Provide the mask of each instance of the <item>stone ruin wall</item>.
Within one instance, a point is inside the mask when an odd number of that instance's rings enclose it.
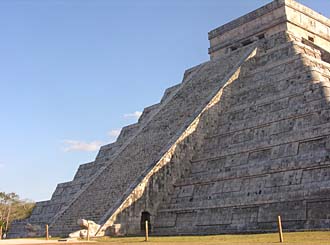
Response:
[[[282,215],[283,225],[288,230],[330,229],[330,201],[329,197],[330,191],[330,131],[329,126],[330,116],[330,65],[321,60],[321,49],[316,49],[304,44],[302,39],[282,32],[258,42],[257,55],[242,64],[239,77],[224,89],[223,96],[219,102],[202,116],[197,130],[179,145],[170,163],[152,176],[142,195],[138,193],[138,198],[132,197],[135,201],[112,222],[122,224],[122,234],[139,234],[141,213],[147,210],[151,215],[150,220],[152,233],[157,234],[210,234],[240,232],[263,232],[276,230],[276,216]]]
[[[120,223],[123,234],[139,234],[141,213],[147,210],[151,215],[152,232],[156,234],[207,234],[230,232],[270,231],[275,229],[274,217],[281,211],[284,227],[292,230],[329,228],[329,188],[330,184],[329,159],[329,79],[330,75],[329,54],[329,20],[309,9],[291,0],[277,0],[257,10],[210,32],[209,37],[211,46],[209,50],[211,60],[187,71],[181,84],[167,90],[160,103],[145,109],[138,123],[124,128],[116,143],[103,146],[94,162],[80,166],[73,181],[59,184],[50,201],[38,203],[31,217],[26,221],[16,223],[17,229],[11,236],[23,236],[23,226],[28,222],[43,225],[50,222],[52,235],[65,235],[80,228],[75,224],[78,218],[90,219],[102,224],[102,232],[113,224]],[[199,114],[200,118],[197,128],[177,145],[176,141]],[[221,100],[206,111],[205,107],[216,93],[222,90]],[[153,172],[168,151],[172,151],[167,164]],[[250,55],[256,46],[257,54],[246,61],[246,54]],[[232,81],[233,72],[239,69],[239,76]],[[143,182],[147,176],[149,182]]]
[[[182,131],[198,111],[202,110],[209,100],[210,95],[221,85],[213,81],[221,81],[227,74],[240,58],[240,52],[227,58],[227,62],[222,64],[220,70],[216,70],[211,66],[203,64],[193,69],[189,70],[182,84],[173,96],[162,105],[147,124],[142,127],[127,145],[119,153],[114,160],[115,164],[108,163],[107,167],[100,174],[95,181],[90,182],[88,187],[84,191],[67,209],[62,212],[50,226],[54,235],[57,232],[63,232],[63,223],[68,232],[77,229],[76,220],[82,216],[102,224],[106,220],[109,213],[114,212],[121,202],[134,186],[135,181],[140,179],[142,173],[160,159],[164,153],[171,144],[171,139],[177,136],[178,132]]]
[[[204,114],[219,101],[228,96],[225,92],[225,87],[229,86],[230,83],[235,80],[240,70],[240,64],[254,55],[256,50],[254,46],[239,50],[236,54],[240,58],[236,60],[236,64],[230,70],[226,70],[227,75],[220,80],[216,77],[210,81],[219,85],[218,89],[212,92],[207,105],[201,110],[196,111],[195,118],[190,119],[190,124],[186,126],[184,132],[179,132],[172,145],[160,160],[150,169],[146,173],[141,181],[122,204],[101,228],[106,229],[113,224],[117,223],[121,225],[120,234],[139,234],[141,231],[141,212],[148,211],[151,215],[151,225],[157,219],[155,216],[158,210],[169,198],[174,193],[176,181],[180,180],[190,173],[192,158],[194,154],[204,143],[204,133],[208,126],[203,124],[203,120]],[[211,61],[205,64],[207,70],[212,70],[215,74],[223,71],[223,63],[220,59],[216,61]],[[201,73],[200,79],[205,81],[208,80],[210,74]],[[111,232],[109,228],[108,232]]]
[[[94,208],[86,206],[81,202],[80,211],[74,215],[67,217],[71,220],[67,223],[67,231],[62,231],[63,219],[60,218],[68,208],[77,209],[72,203],[78,197],[85,200],[85,184],[89,185],[95,181],[95,187],[98,188],[99,178],[100,173],[103,173],[106,181],[102,182],[105,188],[112,188],[115,181],[117,180],[119,185],[124,185],[116,189],[123,192],[133,181],[127,178],[133,168],[128,168],[124,171],[121,165],[116,163],[117,170],[115,171],[109,166],[122,147],[130,147],[134,149],[138,143],[129,141],[138,133],[147,138],[143,140],[144,144],[140,144],[140,148],[135,150],[130,157],[124,155],[123,161],[131,161],[135,166],[142,167],[140,174],[144,169],[143,162],[138,163],[130,160],[140,153],[145,155],[140,157],[144,160],[149,153],[141,151],[146,143],[150,143],[151,139],[155,139],[154,150],[157,156],[162,147],[166,147],[167,140],[177,133],[178,128],[194,114],[197,108],[202,108],[210,94],[218,84],[206,83],[200,77],[214,76],[213,80],[225,75],[227,70],[238,58],[238,54],[228,58],[228,63],[223,65],[221,73],[212,71],[210,67],[204,68],[204,64],[197,66],[186,71],[182,84],[177,85],[167,89],[160,103],[145,109],[137,124],[125,127],[122,131],[116,143],[111,144],[101,147],[100,151],[94,162],[87,164],[81,165],[73,181],[58,185],[50,201],[43,202],[39,202],[28,220],[17,222],[13,224],[11,237],[22,236],[28,236],[25,228],[28,222],[40,227],[42,230],[29,233],[33,236],[43,234],[43,228],[45,224],[51,224],[54,220],[58,220],[59,231],[58,235],[67,234],[79,228],[76,223],[77,218],[87,218],[97,221],[102,218],[102,215],[107,212],[110,206],[104,207],[102,211],[94,212],[99,209],[106,201],[117,202],[119,194],[114,194],[109,196],[105,196],[104,188],[91,193],[100,197],[99,201],[102,204],[96,204]],[[160,125],[163,125],[163,136],[157,136]],[[144,134],[151,129],[155,131],[154,136]],[[198,87],[203,88],[203,94],[194,89]],[[203,69],[202,75],[196,76],[196,72]],[[95,200],[95,196],[88,195],[91,199],[90,204]],[[153,128],[148,125],[149,121],[153,121]],[[108,172],[104,174],[106,168],[110,168],[111,173]],[[52,234],[56,234],[57,230],[51,230]],[[176,122],[177,127],[174,127],[175,123],[170,123],[167,121]],[[176,114],[172,113],[173,111],[182,112]],[[171,97],[176,94],[175,100]],[[165,140],[162,144],[160,139]],[[153,118],[158,115],[158,119]],[[167,127],[170,124],[172,128]],[[126,179],[126,188],[124,184]],[[186,99],[190,96],[190,100]]]
[[[287,31],[298,37],[301,37],[308,40],[308,39],[313,38],[313,42],[318,46],[330,52],[329,44],[330,38],[330,20],[311,9],[300,4],[292,0],[277,0],[239,18],[209,32],[210,47],[209,52],[211,59],[216,59],[219,55],[227,53],[227,54],[236,49],[249,44],[254,41],[264,37],[266,38],[280,32]]]
[[[214,114],[203,117],[207,126],[203,128],[201,119],[200,133],[196,133],[195,138],[181,144],[170,163],[161,171],[156,172],[144,189],[143,193],[132,193],[130,206],[108,221],[121,224],[122,234],[137,234],[141,232],[140,221],[142,212],[149,211],[152,232],[156,234],[214,234],[226,232],[260,232],[276,230],[276,217],[281,213],[287,230],[297,230],[330,229],[329,211],[330,177],[329,153],[330,137],[328,133],[330,89],[329,70],[330,24],[328,19],[303,6],[292,1],[276,1],[256,11],[211,32],[209,36],[211,43],[210,54],[212,60],[225,60],[225,56],[258,42],[258,55],[242,66],[251,69],[233,84],[239,85],[226,92],[234,97],[229,105],[226,99],[222,99]],[[236,120],[239,124],[244,123],[244,127],[236,125],[234,133],[226,134],[232,126],[212,124],[208,122],[220,121],[216,117],[231,115],[231,109],[220,114],[222,106],[234,109],[237,103],[243,103],[248,109],[235,112],[229,124]],[[219,157],[216,151],[239,143],[241,148],[245,143],[254,145],[243,153],[233,153]],[[253,118],[253,122],[247,124],[254,129],[244,129],[246,122],[239,117]],[[202,149],[202,153],[193,154],[199,145],[205,145],[212,149]],[[248,108],[249,103],[254,104],[259,103],[260,96],[265,105]],[[273,136],[277,145],[266,144],[259,141],[272,141]],[[249,91],[241,90],[244,84],[253,89]],[[205,157],[203,151],[209,151],[210,156]],[[253,37],[249,36],[248,30],[253,30]],[[210,128],[217,128],[216,132],[210,133]],[[257,89],[256,80],[263,89]],[[265,119],[268,123],[259,126]],[[223,139],[214,139],[222,136],[227,136]],[[203,131],[205,139],[201,142]],[[319,131],[313,135],[310,131]],[[258,112],[264,113],[256,117]],[[219,126],[222,133],[218,134]],[[191,160],[192,156],[197,159]]]

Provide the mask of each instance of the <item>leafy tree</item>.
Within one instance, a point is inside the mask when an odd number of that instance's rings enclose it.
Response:
[[[12,192],[13,193],[10,193],[0,192],[0,225],[5,233],[7,233],[10,227],[10,224],[15,220],[24,219],[30,216],[33,208],[36,204],[34,202],[25,200],[21,200],[17,194]]]

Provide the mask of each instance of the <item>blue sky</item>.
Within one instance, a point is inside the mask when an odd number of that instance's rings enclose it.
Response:
[[[0,0],[0,173],[1,177],[0,191],[16,192],[22,197],[38,201],[49,199],[57,184],[71,180],[80,163],[90,162],[95,158],[99,145],[108,143],[114,140],[119,130],[124,126],[135,122],[143,108],[158,102],[166,88],[181,82],[184,70],[208,60],[207,50],[208,46],[207,32],[227,22],[269,2],[261,0],[239,0],[233,1],[211,0],[77,0]],[[330,2],[326,0],[301,1],[302,2],[329,17],[330,13]]]

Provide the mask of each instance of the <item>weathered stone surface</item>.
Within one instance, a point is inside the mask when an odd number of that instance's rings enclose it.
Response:
[[[330,63],[330,20],[291,0],[277,0],[257,10],[214,30],[209,33],[211,60],[186,71],[182,83],[166,90],[161,102],[145,109],[137,124],[125,127],[116,142],[102,147],[94,162],[80,166],[73,181],[58,185],[50,201],[38,203],[30,219],[14,224],[11,236],[28,235],[22,227],[26,222],[42,226],[49,222],[52,235],[66,235],[80,228],[75,221],[80,218],[95,220],[101,227],[99,231],[114,234],[140,234],[145,219],[149,221],[151,232],[158,234],[208,234],[242,232],[263,232],[276,230],[276,216],[281,214],[284,228],[290,230],[315,229],[330,229]]]
[[[72,238],[87,238],[89,233],[89,235],[90,237],[101,236],[105,234],[97,234],[100,227],[100,225],[96,224],[94,221],[82,219],[78,219],[77,223],[81,228],[85,228],[80,230],[69,234],[69,237]]]

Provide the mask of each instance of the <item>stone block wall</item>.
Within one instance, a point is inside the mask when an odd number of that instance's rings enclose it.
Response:
[[[320,57],[321,51],[298,42],[296,37],[290,36],[287,42],[282,43],[287,34],[280,33],[273,36],[260,46],[256,56],[244,64],[239,78],[226,88],[229,95],[223,99],[202,118],[201,126],[205,128],[203,142],[190,163],[179,163],[192,165],[189,173],[174,184],[174,190],[166,199],[153,218],[154,223],[153,232],[157,234],[209,234],[243,232],[263,232],[276,230],[276,217],[281,214],[284,230],[301,230],[330,229],[330,211],[325,208],[329,205],[330,183],[330,150],[329,146],[330,134],[329,123],[327,115],[329,110],[330,64],[322,61]],[[267,43],[279,42],[274,46]]]
[[[154,115],[139,128],[132,140],[123,145],[115,157],[107,162],[105,167],[95,180],[91,182],[67,208],[60,213],[52,223],[50,227],[53,234],[59,234],[68,233],[79,228],[76,224],[76,220],[83,217],[101,223],[106,220],[117,207],[125,197],[141,174],[161,158],[167,148],[171,143],[171,139],[185,128],[187,123],[198,111],[202,110],[209,100],[210,95],[220,86],[219,81],[223,81],[222,80],[241,57],[241,51],[234,55],[228,56],[226,64],[220,61],[203,64],[187,72],[181,86],[165,99],[162,104],[158,106]],[[65,223],[66,231],[62,230]]]
[[[94,162],[81,165],[72,181],[58,185],[50,201],[38,203],[29,219],[14,223],[10,237],[30,235],[24,228],[30,223],[40,228],[47,223],[53,236],[65,236],[79,228],[75,221],[80,218],[92,220],[102,225],[99,235],[105,233],[112,224],[120,223],[122,234],[139,234],[141,230],[142,213],[149,213],[152,234],[209,234],[243,232],[264,232],[276,230],[276,216],[281,214],[284,230],[329,229],[330,225],[330,142],[330,45],[330,20],[291,0],[275,0],[269,4],[210,32],[209,37],[211,46],[209,50],[211,60],[186,71],[182,83],[167,89],[160,103],[145,108],[137,123],[123,128],[116,142],[102,146]],[[42,235],[42,228],[33,233]]]

